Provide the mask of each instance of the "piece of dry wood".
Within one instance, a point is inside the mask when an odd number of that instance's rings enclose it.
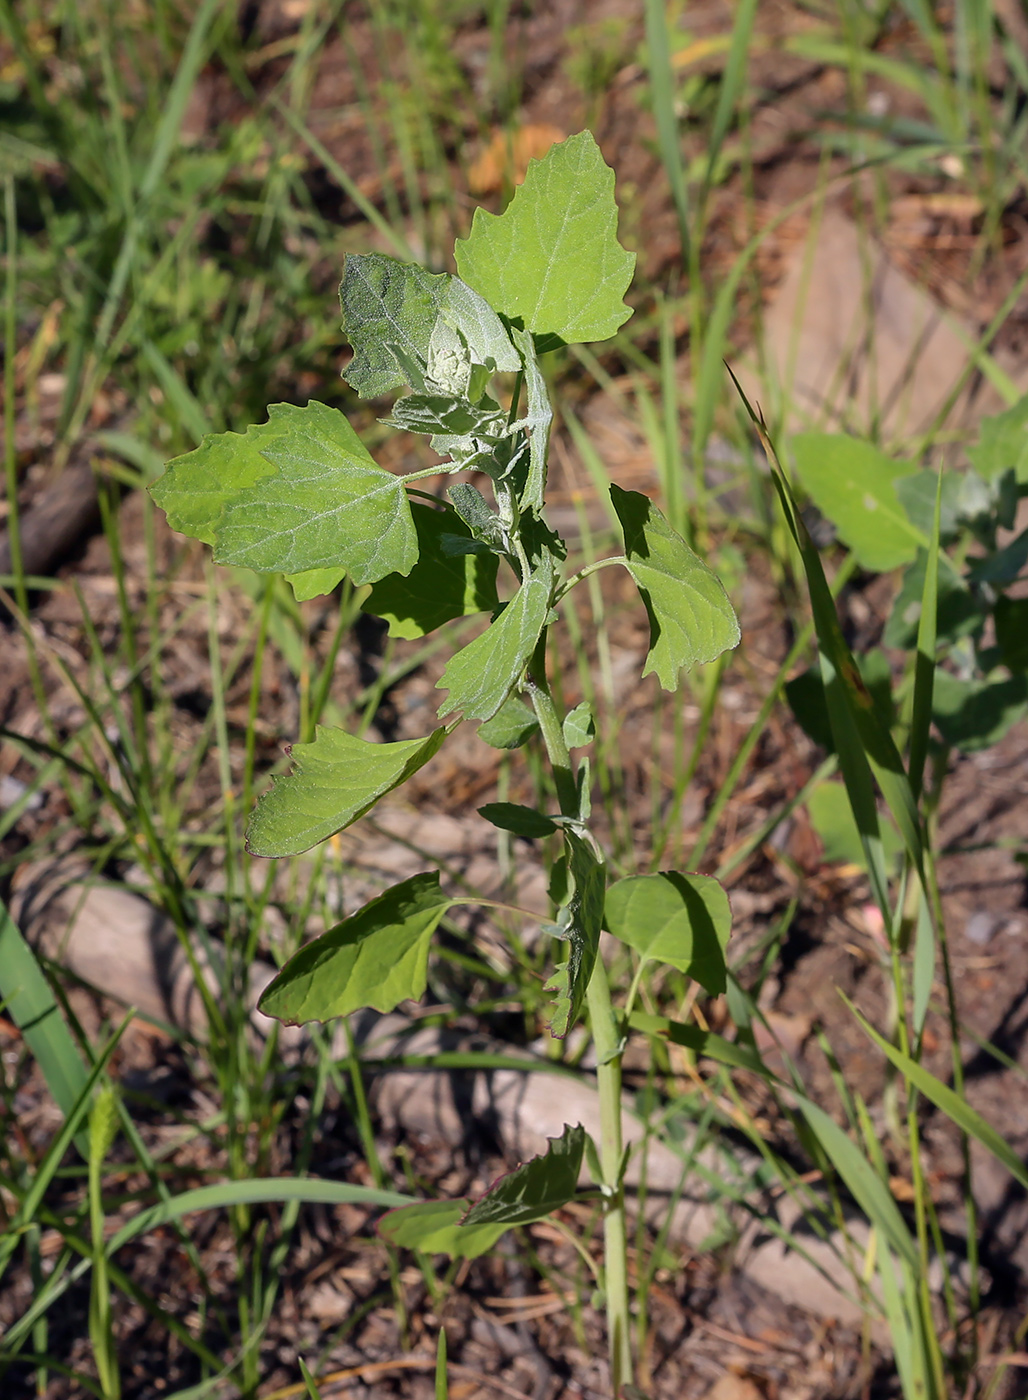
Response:
[[[26,575],[46,576],[64,561],[83,537],[94,529],[99,521],[99,509],[97,479],[89,461],[68,466],[27,510],[19,518],[19,536],[22,569]],[[0,534],[0,575],[13,573],[12,542],[8,530]]]

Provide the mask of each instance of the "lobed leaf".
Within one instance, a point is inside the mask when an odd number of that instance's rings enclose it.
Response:
[[[332,571],[298,581],[301,593],[321,591],[331,576],[337,583],[340,569],[349,573],[356,584],[372,582],[392,572],[409,573],[417,557],[417,539],[402,480],[376,464],[342,413],[312,400],[304,409],[287,403],[269,406],[267,423],[249,427],[244,434],[227,433],[205,437],[197,449],[170,462],[164,476],[151,488],[154,499],[165,511],[172,527],[212,545],[217,562],[241,565],[258,571],[302,575],[315,571]]]
[[[911,521],[897,491],[897,480],[910,473],[908,466],[895,462],[870,443],[849,436],[813,433],[794,436],[791,444],[798,476],[819,510],[834,524],[840,538],[850,547],[862,568],[881,573],[913,560],[918,549],[928,547],[928,536]]]
[[[276,857],[299,854],[343,829],[367,812],[384,794],[403,783],[433,757],[442,745],[447,730],[440,727],[427,737],[391,743],[375,743],[354,737],[345,731],[318,726],[314,742],[295,745],[291,751],[295,766],[292,773],[277,780],[258,802],[247,827],[247,849],[256,856]]]
[[[634,271],[635,257],[618,244],[613,171],[606,165],[592,135],[586,130],[555,146],[540,160],[530,160],[525,179],[503,214],[496,216],[480,208],[475,211],[470,236],[454,245],[458,274],[499,312],[537,335],[557,335],[567,344],[609,339],[632,313],[622,300]]]
[[[440,315],[439,302],[447,274],[432,274],[420,266],[375,253],[347,255],[339,291],[343,317],[343,329],[353,349],[353,358],[342,375],[362,398],[376,398],[406,384],[416,389],[424,384],[411,383],[409,365],[426,367],[433,332]]]
[[[520,368],[520,359],[498,315],[480,294],[449,274],[433,274],[419,266],[374,253],[347,256],[340,291],[344,330],[355,353],[343,376],[363,398],[378,397],[406,384],[417,392],[431,387],[453,396],[466,397],[471,384],[473,366],[512,372]]]
[[[560,1138],[549,1139],[546,1152],[519,1166],[493,1183],[486,1194],[469,1209],[462,1219],[462,1229],[488,1225],[502,1225],[508,1227],[527,1224],[544,1218],[570,1201],[575,1196],[584,1153],[586,1135],[583,1126],[566,1126]]]
[[[935,675],[932,716],[936,726],[947,743],[965,752],[973,752],[996,744],[1028,711],[1028,675],[1022,672],[1006,679],[964,679],[940,670]]]
[[[439,710],[440,717],[461,709],[467,719],[489,720],[497,713],[519,680],[536,646],[549,614],[551,585],[545,573],[536,573],[527,579],[488,630],[452,657],[436,687],[448,690],[450,694]]]
[[[694,552],[647,497],[612,485],[609,492],[624,533],[628,568],[637,585],[650,619],[651,639],[644,675],[655,672],[664,690],[676,690],[680,668],[711,661],[739,643],[740,633],[736,615],[718,578]]]
[[[979,474],[988,481],[1013,468],[1018,484],[1028,484],[1028,394],[1005,412],[982,419],[980,427],[978,445],[968,449],[968,457]]]
[[[460,537],[473,543],[473,535],[456,511],[446,508],[441,509],[415,502],[410,506],[418,543],[418,560],[406,576],[395,572],[376,582],[361,606],[363,611],[383,618],[389,623],[389,635],[409,639],[423,636],[450,620],[483,611],[492,611],[498,604],[496,585],[498,557],[490,553],[456,554],[446,548],[447,538]]]
[[[725,951],[731,928],[731,913],[728,896],[716,879],[701,875],[665,872],[624,878],[606,891],[604,925],[612,934],[646,958],[661,961],[694,978],[713,996],[726,991]]]
[[[445,1254],[452,1258],[474,1259],[489,1251],[509,1227],[503,1224],[462,1225],[461,1219],[470,1204],[465,1197],[454,1200],[420,1202],[388,1211],[377,1224],[378,1233],[390,1244],[428,1254]]]
[[[381,1012],[392,1011],[403,999],[419,1000],[426,989],[429,944],[441,917],[454,901],[441,892],[438,871],[417,874],[381,894],[350,917],[303,947],[289,960],[260,997],[259,1010],[289,1024],[327,1020],[369,1007]]]

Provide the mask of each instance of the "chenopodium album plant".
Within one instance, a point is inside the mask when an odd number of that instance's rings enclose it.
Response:
[[[197,450],[172,461],[152,492],[175,528],[210,544],[216,561],[287,575],[301,600],[328,592],[345,576],[368,589],[362,607],[387,621],[393,636],[417,638],[465,614],[488,614],[489,626],[449,658],[441,679],[440,725],[423,738],[375,743],[329,727],[292,749],[293,770],[260,799],[248,826],[248,848],[259,856],[284,857],[305,851],[355,821],[432,759],[461,722],[478,721],[480,737],[501,749],[541,740],[551,767],[558,812],[499,802],[481,809],[486,821],[522,836],[558,836],[564,850],[551,886],[556,910],[546,927],[560,953],[551,980],[550,1032],[563,1038],[587,1011],[597,1054],[602,1127],[598,1152],[580,1125],[569,1125],[545,1154],[513,1171],[477,1202],[425,1202],[393,1212],[381,1224],[382,1233],[396,1244],[469,1257],[489,1249],[505,1229],[541,1218],[572,1199],[585,1159],[602,1197],[605,1221],[605,1287],[616,1394],[630,1377],[620,1087],[623,1021],[615,1011],[598,941],[603,927],[639,953],[692,975],[713,994],[724,989],[729,910],[725,893],[713,878],[672,873],[631,876],[608,885],[604,855],[590,828],[590,763],[570,753],[589,744],[593,721],[581,707],[562,715],[546,677],[549,637],[568,591],[596,566],[567,577],[565,544],[546,522],[547,449],[552,413],[539,357],[559,345],[609,339],[631,314],[623,300],[635,261],[618,243],[614,180],[590,133],[583,131],[534,161],[503,215],[477,210],[469,237],[455,244],[456,277],[372,253],[348,257],[340,292],[345,329],[354,353],[343,377],[365,399],[405,389],[386,421],[402,431],[425,434],[447,464],[400,476],[378,466],[341,412],[319,403],[271,405],[267,423],[206,438]],[[447,909],[470,900],[444,888],[439,871],[425,871],[394,886],[295,954],[260,1001],[264,1012],[291,1023],[340,1017],[367,1006],[384,1012],[424,994],[432,935]],[[667,690],[676,690],[681,668],[712,660],[739,641],[737,619],[720,583],[647,497],[611,485],[611,497],[624,534],[625,553],[600,562],[629,570],[650,618],[647,667]],[[443,471],[459,476],[445,502],[417,490],[417,481]],[[509,408],[503,406],[496,376],[508,376]]]

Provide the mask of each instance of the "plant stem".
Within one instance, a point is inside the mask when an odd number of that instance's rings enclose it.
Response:
[[[600,1161],[604,1202],[605,1292],[612,1390],[614,1397],[620,1397],[623,1386],[632,1382],[627,1264],[627,1243],[622,1172],[621,1063],[622,1054],[621,1037],[612,1006],[606,965],[598,954],[586,989],[592,1034],[597,1053],[597,1078],[600,1102]],[[580,816],[579,797],[560,717],[546,677],[545,663],[547,635],[544,631],[532,660],[527,687],[537,718],[554,777],[560,809],[565,816]]]
[[[600,1104],[600,1159],[603,1178],[604,1203],[605,1289],[612,1388],[615,1398],[621,1395],[623,1385],[631,1383],[630,1324],[627,1272],[627,1245],[622,1164],[621,1075],[621,1038],[612,1007],[606,967],[598,956],[587,987],[591,1027],[597,1054],[597,1076]]]

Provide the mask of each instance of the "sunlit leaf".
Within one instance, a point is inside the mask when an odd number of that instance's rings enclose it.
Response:
[[[526,176],[504,213],[498,216],[477,208],[469,237],[456,243],[455,254],[459,276],[484,296],[495,309],[530,332],[555,334],[569,344],[610,338],[631,313],[622,300],[632,277],[635,258],[618,244],[614,178],[589,131],[584,131],[551,148],[543,159],[530,161]]]
[[[696,979],[713,995],[726,991],[725,951],[731,928],[731,912],[727,894],[716,879],[702,875],[665,872],[621,879],[606,891],[604,925],[615,936],[646,958],[661,961]]]
[[[637,585],[650,619],[651,643],[643,675],[655,672],[664,690],[677,690],[680,669],[711,660],[738,644],[740,633],[735,613],[716,574],[695,554],[648,497],[611,485],[610,494],[624,533],[628,568]]]
[[[298,854],[348,826],[369,810],[385,793],[402,784],[437,753],[445,737],[445,729],[439,728],[427,737],[390,743],[375,743],[354,737],[341,729],[318,727],[314,742],[295,745],[290,752],[295,765],[292,773],[275,781],[270,791],[260,799],[251,817],[247,832],[247,848],[253,855],[275,857]]]
[[[450,659],[437,686],[450,692],[438,711],[443,716],[457,710],[463,711],[465,718],[487,720],[496,714],[518,681],[534,650],[549,614],[551,584],[546,574],[534,574],[525,581],[497,619],[486,631]]]
[[[863,568],[881,573],[913,560],[918,549],[928,547],[928,536],[911,521],[897,493],[897,479],[909,473],[909,465],[896,462],[868,442],[846,435],[810,433],[795,436],[791,442],[798,476],[818,508],[833,523],[841,540],[848,545]]]
[[[474,1259],[488,1252],[509,1227],[504,1224],[485,1224],[465,1227],[459,1223],[470,1205],[466,1197],[454,1200],[421,1202],[389,1211],[378,1222],[378,1233],[390,1244],[428,1254],[445,1254],[452,1258]]]
[[[414,876],[389,889],[347,919],[300,949],[286,964],[262,994],[258,1008],[266,1014],[290,1024],[341,1017],[367,1007],[383,1012],[392,1011],[403,999],[419,1000],[426,987],[428,950],[433,932],[453,900],[441,892],[438,871]]]

